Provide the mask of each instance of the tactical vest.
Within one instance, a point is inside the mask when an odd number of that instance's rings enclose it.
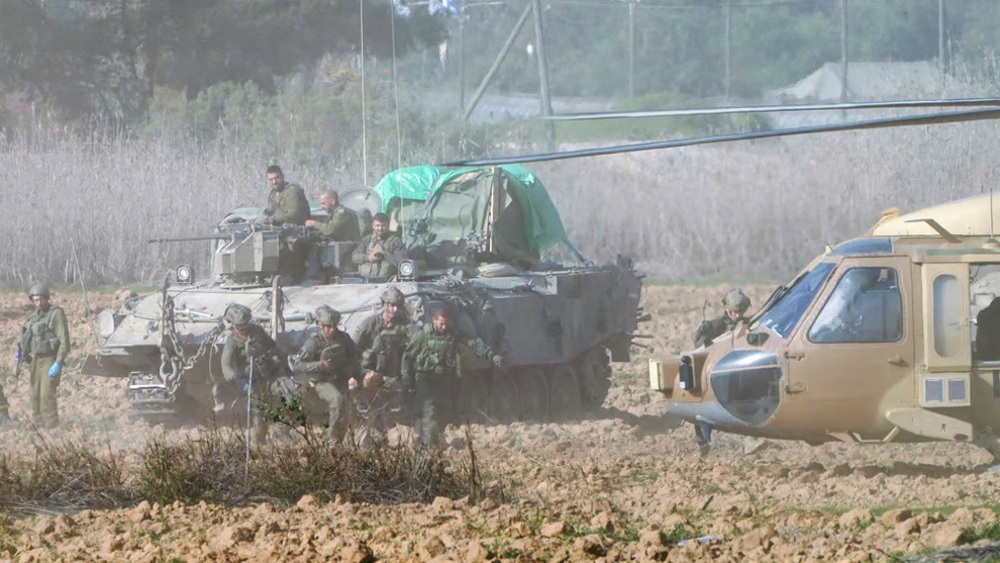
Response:
[[[254,361],[254,378],[272,379],[285,374],[280,364],[281,359],[274,356],[270,348],[264,341],[261,335],[267,336],[265,332],[255,325],[248,336],[249,346],[247,340],[232,332],[228,337],[234,340],[237,353],[235,358],[241,369],[248,372],[251,357]]]
[[[427,335],[414,361],[414,366],[418,372],[429,373],[440,375],[459,376],[459,354],[457,342],[451,332],[439,333],[432,330],[427,330]]]
[[[50,323],[56,310],[55,306],[50,306],[48,310],[44,312],[36,311],[32,313],[25,331],[22,335],[22,350],[33,356],[44,355],[54,355],[58,352],[60,344],[59,338]]]
[[[408,341],[407,334],[404,326],[398,324],[391,328],[384,328],[378,335],[373,343],[372,352],[375,356],[375,371],[389,377],[399,377],[401,369],[402,353]]]

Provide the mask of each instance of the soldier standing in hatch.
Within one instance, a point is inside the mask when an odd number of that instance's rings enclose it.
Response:
[[[309,379],[309,388],[327,407],[330,439],[334,445],[341,444],[348,428],[348,412],[346,399],[350,380],[360,373],[357,351],[354,343],[349,336],[338,328],[341,316],[339,312],[324,305],[317,308],[314,314],[319,330],[309,335],[294,362],[293,369],[297,375],[306,375]]]
[[[57,400],[57,391],[61,378],[63,364],[70,350],[70,340],[67,320],[63,309],[50,303],[50,294],[46,285],[36,283],[30,288],[28,296],[34,305],[35,309],[21,330],[20,345],[21,361],[28,362],[30,377],[32,413],[32,422],[36,427],[55,428],[59,423]]]
[[[722,315],[713,319],[703,321],[695,333],[695,347],[710,346],[714,339],[725,332],[732,331],[741,322],[746,322],[744,316],[751,304],[750,300],[740,289],[736,288],[729,291],[722,300],[724,311]]]
[[[463,375],[458,346],[462,343],[472,348],[479,357],[490,360],[498,367],[503,364],[503,357],[497,354],[480,338],[465,339],[458,336],[451,323],[450,312],[445,308],[437,308],[431,314],[431,322],[413,334],[404,352],[401,367],[403,387],[408,395],[415,396],[417,412],[419,416],[421,443],[426,446],[437,445],[445,423],[449,420],[448,408],[452,392],[460,383],[456,380]]]
[[[228,307],[224,315],[225,320],[230,324],[231,329],[222,352],[221,365],[224,379],[242,391],[253,404],[252,441],[259,446],[267,442],[268,423],[266,413],[261,412],[261,403],[271,406],[278,391],[277,382],[279,377],[288,375],[285,356],[276,343],[260,325],[252,322],[252,311],[242,304],[233,304]]]
[[[352,254],[352,260],[358,267],[358,273],[367,280],[385,280],[395,275],[397,266],[405,257],[405,247],[401,238],[389,231],[389,217],[383,213],[376,213],[372,220],[372,233],[362,239]]]
[[[268,197],[268,204],[265,210],[265,222],[275,225],[289,224],[294,225],[305,225],[310,215],[310,208],[303,190],[300,186],[286,182],[280,167],[276,165],[270,165],[266,171],[267,182],[272,187]]]

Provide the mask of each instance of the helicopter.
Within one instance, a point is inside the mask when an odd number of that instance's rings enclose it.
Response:
[[[865,234],[827,248],[787,282],[777,287],[760,309],[704,347],[649,359],[649,388],[664,394],[666,411],[694,424],[696,441],[707,447],[714,430],[755,437],[806,441],[811,444],[830,442],[874,443],[948,441],[976,444],[1000,459],[1000,333],[992,327],[1000,324],[1000,295],[1000,244],[995,236],[995,220],[1000,214],[1000,199],[989,193],[904,214],[887,210]],[[593,119],[823,109],[863,109],[881,107],[982,107],[970,109],[805,127],[641,143],[463,162],[459,164],[498,164],[541,161],[815,133],[994,119],[1000,117],[1000,99],[961,99],[788,106],[767,106],[562,115],[550,119]]]

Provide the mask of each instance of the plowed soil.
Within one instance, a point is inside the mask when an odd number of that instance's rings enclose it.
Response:
[[[368,561],[625,561],[891,561],[970,543],[968,529],[997,522],[992,506],[1000,505],[1000,474],[979,469],[993,460],[983,451],[961,444],[867,445],[830,444],[814,447],[798,442],[752,439],[717,433],[712,451],[701,457],[691,427],[663,414],[660,396],[646,388],[645,363],[649,351],[639,350],[632,363],[615,366],[611,393],[602,410],[584,419],[557,424],[521,422],[507,425],[475,425],[469,429],[483,474],[506,484],[507,503],[440,498],[429,504],[367,505],[338,501],[322,504],[307,496],[291,507],[263,504],[237,509],[205,505],[142,505],[121,510],[15,516],[0,539],[0,557],[19,561]],[[38,432],[22,425],[0,430],[5,454],[30,456],[39,440],[97,440],[115,450],[139,449],[153,435],[190,436],[196,429],[164,429],[129,418],[122,381],[79,375],[78,365],[92,342],[80,295],[56,295],[53,301],[67,309],[76,350],[59,395],[64,428]],[[653,286],[645,289],[644,307],[654,318],[641,329],[656,355],[686,348],[704,310],[712,316],[728,286]],[[0,296],[0,333],[9,353],[0,358],[0,370],[12,368],[14,335],[31,308],[23,296]],[[16,419],[29,420],[25,377],[19,385],[3,382]],[[449,456],[466,456],[465,429],[448,428]],[[744,287],[757,304],[765,300],[770,287]],[[92,306],[112,306],[112,296],[91,296]]]

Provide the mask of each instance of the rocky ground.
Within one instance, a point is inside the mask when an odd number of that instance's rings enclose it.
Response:
[[[18,515],[0,523],[0,561],[192,561],[363,561],[376,559],[391,561],[702,561],[899,561],[972,542],[967,530],[998,522],[992,507],[1000,505],[1000,473],[979,470],[992,459],[975,447],[953,444],[863,446],[834,444],[812,447],[796,442],[754,440],[717,433],[712,451],[701,457],[690,426],[663,415],[659,396],[645,388],[645,351],[630,364],[616,366],[612,391],[602,410],[582,420],[558,424],[520,423],[469,428],[484,478],[504,487],[505,502],[439,498],[428,504],[371,505],[343,502],[319,503],[307,495],[292,507],[261,504],[241,508],[145,504],[121,510]],[[43,434],[22,426],[0,431],[6,454],[30,456],[39,440],[96,440],[114,450],[136,449],[155,436],[189,437],[196,429],[169,430],[130,419],[121,381],[84,377],[71,367],[59,394],[65,427]],[[712,315],[727,287],[654,286],[647,288],[643,306],[655,319],[641,330],[652,335],[653,355],[685,348],[705,306]],[[30,312],[26,298],[0,295],[0,342],[10,351],[18,324]],[[91,340],[79,295],[56,295],[54,301],[67,309],[77,350],[86,350]],[[15,418],[26,419],[27,384],[4,381]],[[448,429],[449,455],[460,461],[467,455],[464,429]],[[747,287],[756,304],[767,298],[768,287]],[[112,296],[91,296],[92,306],[111,306]],[[0,368],[9,373],[11,358],[3,357]],[[959,556],[968,561],[974,552],[968,549]],[[992,546],[981,545],[980,552],[992,553]]]

